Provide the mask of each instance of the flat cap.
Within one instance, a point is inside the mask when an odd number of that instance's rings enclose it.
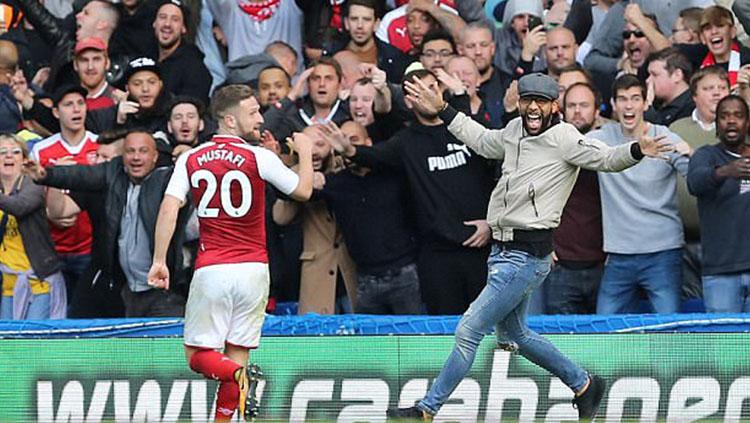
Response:
[[[520,97],[533,96],[537,96],[545,98],[552,101],[558,99],[559,93],[559,87],[556,81],[550,77],[541,73],[533,73],[522,77],[521,77],[518,84],[519,95]]]

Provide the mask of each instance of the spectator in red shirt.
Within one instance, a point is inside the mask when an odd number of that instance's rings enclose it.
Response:
[[[75,85],[64,85],[53,96],[54,106],[52,111],[60,124],[60,132],[34,145],[31,157],[45,167],[62,164],[92,165],[96,163],[98,144],[96,143],[97,135],[87,131],[84,123],[87,111],[85,99],[87,92],[83,87]],[[83,272],[89,267],[92,242],[92,228],[88,213],[82,212],[76,216],[52,222],[50,229],[56,250],[61,259],[63,275],[65,279],[69,302],[72,303],[73,289]]]
[[[118,99],[123,93],[110,85],[106,79],[106,74],[110,64],[106,42],[99,38],[91,37],[82,40],[76,43],[74,51],[75,57],[73,62],[73,66],[78,75],[82,86],[87,90],[86,101],[87,110],[94,110],[113,106],[117,103]]]

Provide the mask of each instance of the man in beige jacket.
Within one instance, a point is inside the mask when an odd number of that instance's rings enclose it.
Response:
[[[297,218],[301,219],[303,238],[303,250],[300,256],[301,264],[299,303],[299,314],[315,313],[320,314],[337,314],[350,313],[355,309],[357,286],[356,267],[350,256],[342,233],[333,215],[324,201],[319,199],[302,203],[291,200],[277,199],[272,210],[272,218],[277,225],[287,225]],[[331,153],[331,146],[322,135],[317,126],[308,126],[302,132],[313,139],[313,167],[315,171],[314,188],[320,189],[324,173],[331,172],[337,167]]]
[[[543,74],[530,74],[519,79],[519,116],[501,130],[489,130],[447,105],[441,96],[417,78],[406,84],[408,101],[429,112],[438,112],[452,134],[477,153],[487,158],[503,160],[503,174],[492,194],[486,219],[492,229],[494,242],[488,262],[488,280],[485,288],[464,314],[456,329],[456,344],[441,372],[424,398],[415,407],[388,410],[388,417],[431,419],[469,371],[482,338],[493,330],[517,343],[523,356],[557,376],[575,392],[574,402],[582,419],[590,419],[595,416],[604,393],[606,382],[600,377],[591,375],[567,358],[548,341],[529,329],[526,322],[526,309],[530,294],[543,282],[550,270],[552,259],[552,230],[559,225],[562,210],[573,187],[580,168],[615,173],[634,165],[644,156],[659,157],[673,148],[660,140],[644,136],[636,141],[613,148],[599,141],[585,138],[573,125],[559,121],[558,86],[554,80]]]

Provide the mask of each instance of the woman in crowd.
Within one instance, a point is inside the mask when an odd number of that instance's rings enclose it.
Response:
[[[0,268],[2,274],[2,300],[0,304],[0,319],[44,319],[65,317],[66,299],[65,288],[58,260],[50,237],[46,214],[44,189],[22,174],[23,164],[28,157],[29,151],[24,142],[13,134],[0,134],[0,181],[2,185],[0,200]]]

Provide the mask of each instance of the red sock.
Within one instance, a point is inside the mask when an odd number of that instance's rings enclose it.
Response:
[[[217,394],[215,420],[217,422],[229,422],[239,404],[239,385],[233,381],[231,382],[222,382],[219,387]]]
[[[192,370],[205,376],[208,378],[225,382],[235,382],[234,374],[241,366],[224,355],[214,350],[200,350],[192,355],[189,365]]]

